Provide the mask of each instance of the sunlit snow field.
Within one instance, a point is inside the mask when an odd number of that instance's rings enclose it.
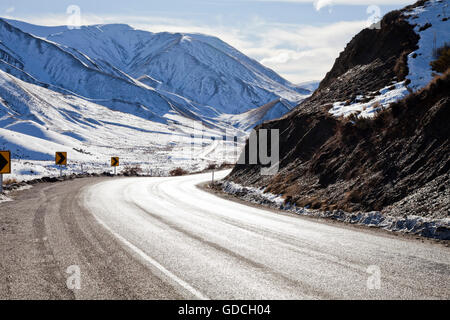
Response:
[[[9,94],[8,87],[15,86],[15,97],[7,97],[15,100],[15,106],[20,106],[20,120],[8,113],[0,118],[0,149],[12,151],[12,174],[6,177],[21,180],[27,180],[44,176],[54,176],[59,174],[59,168],[54,163],[55,152],[68,151],[68,165],[64,170],[64,174],[87,172],[96,173],[111,172],[110,157],[116,156],[120,157],[121,166],[118,172],[128,166],[140,166],[144,174],[165,175],[172,169],[180,167],[190,171],[195,171],[203,169],[212,163],[218,164],[235,162],[238,153],[244,142],[246,133],[231,126],[218,123],[209,127],[172,112],[163,116],[168,119],[166,124],[151,121],[131,114],[112,110],[103,106],[69,95],[65,95],[31,84],[19,80],[0,70],[0,90],[3,96]],[[0,108],[4,108],[4,101],[0,100]],[[235,136],[239,137],[237,145],[234,141]]]

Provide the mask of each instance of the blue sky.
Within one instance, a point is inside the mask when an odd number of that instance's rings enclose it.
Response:
[[[43,25],[66,25],[70,16],[67,12],[68,6],[75,5],[80,8],[82,24],[127,23],[136,28],[157,32],[163,31],[176,32],[199,32],[217,36],[258,61],[271,68],[294,83],[311,80],[320,80],[331,67],[339,52],[343,50],[346,44],[358,31],[367,26],[374,17],[415,2],[410,0],[225,0],[162,0],[158,1],[130,0],[125,1],[89,0],[72,1],[50,0],[31,1],[26,0],[2,0],[0,7],[0,16],[21,20]]]

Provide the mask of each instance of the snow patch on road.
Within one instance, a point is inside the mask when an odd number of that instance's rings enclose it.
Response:
[[[8,196],[12,191],[19,191],[31,189],[33,187],[30,185],[25,185],[12,189],[14,190],[6,190],[2,192],[4,193],[0,193],[0,203],[12,201],[14,200]]]
[[[3,194],[0,194],[0,203],[12,201],[12,199]]]

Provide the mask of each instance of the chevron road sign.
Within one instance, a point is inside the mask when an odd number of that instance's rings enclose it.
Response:
[[[67,166],[67,152],[56,152],[55,157],[55,161],[56,165],[65,166]]]
[[[119,165],[119,157],[112,157],[111,160],[111,167],[118,167]]]
[[[11,172],[11,162],[10,151],[0,151],[0,193],[3,192],[3,174],[10,174]]]
[[[0,151],[0,174],[10,174],[11,172],[11,168],[10,151]]]

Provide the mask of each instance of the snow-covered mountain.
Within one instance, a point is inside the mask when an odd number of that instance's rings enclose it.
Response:
[[[242,114],[236,115],[223,115],[222,118],[223,122],[240,129],[246,131],[253,128],[256,124],[260,124],[266,121],[279,118],[293,109],[295,106],[290,105],[286,100],[279,98],[264,105],[258,108],[250,110]]]
[[[284,99],[295,105],[306,97],[309,91],[295,86],[272,71],[246,56],[217,38],[199,34],[163,33],[154,33],[138,30],[126,25],[117,24],[89,26],[71,30],[65,27],[40,27],[16,21],[8,20],[8,22],[24,31],[57,44],[62,49],[69,52],[89,66],[109,74],[128,80],[132,78],[160,91],[170,92],[184,97],[200,105],[212,107],[220,113],[238,114],[263,105],[278,98]]]
[[[320,81],[313,80],[311,81],[306,81],[299,83],[295,84],[297,85],[295,86],[301,90],[306,90],[310,92],[313,92],[319,87]]]
[[[89,26],[71,30],[66,27],[41,27],[18,21],[0,19],[0,148],[11,150],[17,162],[13,167],[21,169],[15,175],[22,178],[31,172],[42,175],[52,169],[50,161],[55,151],[71,150],[72,170],[84,163],[84,168],[105,167],[105,158],[117,154],[126,161],[136,163],[149,162],[167,169],[177,166],[185,166],[195,170],[214,162],[233,161],[236,154],[226,155],[227,141],[220,141],[225,135],[246,136],[245,131],[260,123],[283,115],[312,93],[307,89],[295,86],[272,71],[216,38],[199,34],[153,33],[134,29],[126,25],[105,25]],[[20,161],[42,161],[42,168],[28,171]],[[199,131],[197,123],[207,126]],[[196,149],[192,163],[192,149]]]

